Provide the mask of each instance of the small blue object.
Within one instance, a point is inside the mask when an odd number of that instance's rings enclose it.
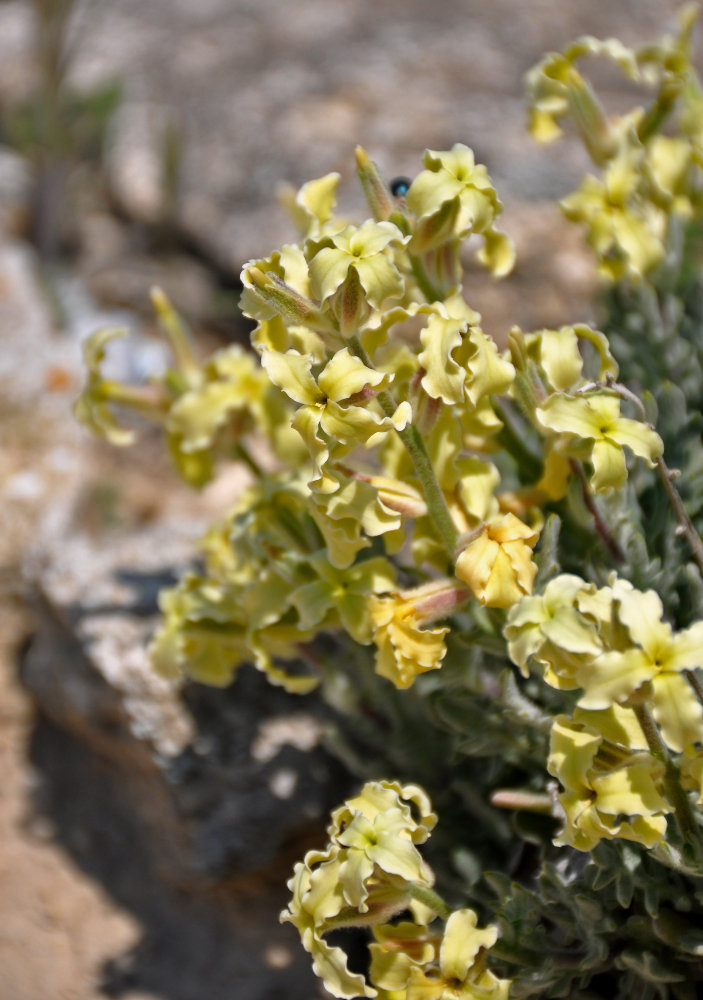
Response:
[[[390,190],[394,197],[399,198],[405,197],[411,185],[411,180],[406,177],[398,177],[390,182]]]

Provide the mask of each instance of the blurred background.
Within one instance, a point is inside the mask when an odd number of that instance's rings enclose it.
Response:
[[[346,776],[325,750],[323,706],[272,690],[250,669],[225,693],[190,685],[182,694],[150,674],[143,649],[155,624],[155,593],[193,562],[193,540],[241,491],[247,472],[232,467],[196,497],[172,473],[157,435],[144,431],[135,449],[118,451],[89,439],[70,414],[82,383],[80,341],[100,325],[126,324],[134,335],[109,359],[113,376],[133,382],[162,369],[166,357],[150,313],[148,289],[159,283],[186,317],[204,351],[249,335],[237,308],[240,268],[247,259],[267,254],[296,233],[275,199],[279,187],[339,170],[342,209],[352,215],[364,212],[354,170],[353,146],[362,144],[390,178],[418,172],[423,150],[465,142],[487,166],[505,205],[503,224],[518,246],[516,271],[500,284],[470,266],[465,292],[490,333],[502,340],[515,322],[525,329],[593,319],[594,274],[577,232],[561,219],[554,202],[574,186],[587,164],[575,139],[539,149],[525,133],[523,74],[544,54],[584,32],[640,45],[672,27],[677,4],[666,0],[385,0],[2,0],[0,9],[0,774],[0,1000],[123,998],[127,1000],[310,1000],[320,993],[294,932],[277,922],[290,869],[306,848],[322,841],[326,814],[344,793]],[[607,104],[625,108],[632,96],[617,75],[599,70]]]

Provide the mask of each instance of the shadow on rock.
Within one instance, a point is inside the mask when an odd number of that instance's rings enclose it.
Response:
[[[294,863],[307,848],[324,844],[324,819],[349,788],[349,778],[318,744],[325,712],[314,698],[303,701],[271,687],[254,669],[243,668],[235,686],[224,691],[192,685],[185,694],[185,706],[193,721],[193,738],[177,755],[160,756],[134,735],[124,693],[111,685],[96,668],[79,637],[77,608],[67,617],[45,602],[38,602],[37,630],[23,657],[20,676],[39,704],[39,714],[31,742],[31,761],[40,777],[34,808],[52,821],[56,839],[83,871],[100,883],[119,906],[134,914],[144,930],[138,947],[105,965],[101,990],[117,998],[137,989],[167,1000],[237,1000],[307,1000],[319,994],[308,960],[292,927],[279,925],[278,914],[287,901],[286,881]]]

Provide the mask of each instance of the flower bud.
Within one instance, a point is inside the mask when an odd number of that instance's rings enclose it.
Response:
[[[538,532],[534,531],[513,515],[509,513],[500,518],[484,524],[459,555],[456,562],[456,573],[458,578],[466,582],[482,604],[491,607],[509,608],[523,596],[531,593],[537,567],[532,560],[532,549],[538,537]]]
[[[353,337],[357,333],[359,328],[372,312],[368,303],[357,272],[354,268],[350,268],[344,281],[332,299],[332,308],[339,321],[340,335],[346,339]]]
[[[201,370],[195,357],[188,332],[180,317],[163,290],[157,286],[153,286],[150,291],[150,298],[158,319],[169,341],[177,368],[190,387],[200,384],[201,379]]]
[[[242,282],[262,301],[280,315],[285,323],[306,325],[325,329],[330,325],[315,303],[294,289],[271,271],[265,272],[255,265],[250,265],[242,271]]]
[[[358,169],[358,174],[367,202],[376,221],[388,220],[395,209],[396,205],[392,195],[376,164],[371,160],[361,146],[356,146],[355,153]]]

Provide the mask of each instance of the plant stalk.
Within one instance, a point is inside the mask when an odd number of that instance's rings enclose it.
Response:
[[[656,462],[657,470],[679,525],[680,533],[686,537],[694,557],[703,575],[703,542],[685,508],[681,497],[673,482],[673,474],[661,456]]]
[[[439,535],[452,559],[458,544],[459,533],[454,523],[441,487],[437,479],[423,440],[416,426],[411,424],[397,431],[412,461],[421,484],[424,498],[430,515]],[[391,393],[387,390],[379,391],[376,396],[386,416],[392,419],[397,409],[397,405]],[[367,367],[373,369],[373,365],[358,336],[354,335],[349,341],[352,350]]]
[[[405,889],[412,898],[433,910],[441,919],[446,920],[452,914],[453,910],[434,890],[427,886],[409,882],[406,884]]]
[[[582,496],[585,505],[592,517],[597,531],[616,564],[622,564],[625,560],[625,556],[620,546],[615,539],[600,512],[591,493],[582,468],[578,461],[570,458],[569,463],[573,473],[577,476],[581,485]]]
[[[680,782],[678,770],[672,761],[658,728],[647,706],[643,703],[634,703],[632,706],[653,757],[665,766],[664,786],[667,797],[672,805],[678,825],[684,840],[695,844],[700,848],[700,835],[688,797]]]
[[[419,257],[414,255],[410,255],[411,269],[416,282],[420,290],[429,303],[441,300],[443,296],[439,289],[436,288],[430,279]]]

